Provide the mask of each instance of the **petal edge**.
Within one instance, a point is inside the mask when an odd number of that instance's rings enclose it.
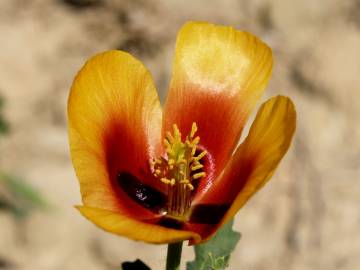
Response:
[[[273,61],[271,49],[264,43],[249,33],[236,30],[230,27],[198,22],[189,22],[183,26],[178,35],[172,78],[168,95],[165,105],[163,121],[163,133],[171,129],[173,124],[177,124],[181,131],[186,132],[190,130],[192,122],[196,122],[198,126],[198,134],[201,138],[200,142],[212,157],[215,172],[207,177],[202,186],[205,192],[209,182],[220,173],[233,152],[249,114],[262,94],[271,74]]]
[[[79,210],[81,214],[92,222],[97,226],[109,232],[130,238],[134,240],[138,240],[150,243],[157,244],[169,243],[193,239],[200,240],[200,236],[193,232],[170,229],[157,225],[141,222],[118,214],[110,211],[90,207],[80,206],[75,207]]]
[[[209,190],[210,191],[206,194],[195,203],[212,203],[216,202],[220,199],[222,203],[228,203],[230,207],[219,224],[215,225],[210,235],[204,237],[200,242],[205,241],[223,224],[229,221],[237,212],[260,188],[266,184],[273,174],[289,147],[296,127],[296,113],[294,105],[289,98],[282,96],[278,96],[268,100],[261,106],[245,140],[236,151],[221,177]]]
[[[147,160],[160,142],[161,126],[161,109],[159,100],[150,74],[142,63],[127,53],[120,51],[109,51],[96,55],[86,62],[74,80],[68,100],[68,123],[71,158],[80,184],[83,203],[88,206],[101,208],[114,211],[123,212],[128,211],[120,201],[129,200],[123,196],[118,196],[114,187],[116,183],[116,174],[122,171],[130,173],[143,180],[151,179],[151,177],[142,177],[141,173],[146,174],[143,168],[148,164]]]

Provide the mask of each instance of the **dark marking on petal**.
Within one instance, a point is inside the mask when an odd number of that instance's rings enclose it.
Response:
[[[117,182],[122,190],[132,199],[142,206],[151,210],[157,211],[161,209],[166,203],[166,197],[164,194],[150,186],[142,183],[140,180],[133,175],[127,172],[120,172],[117,177]]]
[[[176,229],[181,229],[183,227],[184,223],[178,220],[174,219],[170,217],[164,216],[156,223],[159,225],[167,228]]]
[[[192,213],[190,217],[190,223],[209,224],[215,224],[219,223],[229,208],[231,206],[228,204],[200,204],[193,207]]]

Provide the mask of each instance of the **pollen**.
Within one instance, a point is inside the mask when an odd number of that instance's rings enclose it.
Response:
[[[174,178],[170,179],[168,179],[164,177],[159,180],[165,184],[173,186],[175,183],[175,179]]]
[[[198,161],[202,159],[207,153],[207,151],[203,151],[203,152],[198,155],[199,156],[193,157],[191,158],[195,161]]]
[[[197,126],[195,122],[193,122],[192,127],[190,133],[190,138],[194,138],[193,137],[195,134],[197,130]]]
[[[198,170],[199,169],[203,168],[203,165],[202,164],[198,164],[198,165],[191,166],[191,170],[194,171]]]
[[[197,173],[193,175],[193,179],[196,179],[201,178],[206,176],[205,173],[206,172],[199,172],[201,173]]]
[[[172,127],[172,132],[166,132],[165,138],[163,143],[165,152],[166,153],[163,157],[150,160],[149,164],[154,176],[163,184],[167,186],[168,192],[167,215],[180,219],[186,219],[190,207],[192,192],[195,188],[194,183],[207,175],[203,170],[204,166],[201,162],[208,152],[204,151],[197,155],[196,154],[200,141],[200,137],[195,135],[198,129],[196,124],[194,121],[188,134],[182,141],[182,135],[177,125],[175,123]]]
[[[191,184],[189,183],[185,186],[188,188],[192,191],[193,189],[194,191],[194,186]]]

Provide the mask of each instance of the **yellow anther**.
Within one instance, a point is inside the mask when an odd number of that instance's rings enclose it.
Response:
[[[199,156],[192,158],[196,161],[198,161],[204,157],[207,153],[207,151],[205,150],[198,155]]]
[[[177,163],[181,164],[185,164],[186,165],[187,164],[187,160],[186,159],[182,159]]]
[[[172,165],[175,164],[175,160],[173,159],[169,159],[168,161],[168,165]]]
[[[194,190],[194,186],[192,184],[188,183],[186,186],[191,190]]]
[[[174,142],[174,139],[170,132],[169,131],[166,133],[166,137],[167,139],[170,143],[171,144],[175,143]]]
[[[193,147],[193,145],[188,138],[187,138],[185,142],[186,147],[191,148]]]
[[[203,168],[203,165],[201,164],[197,164],[199,165],[191,166],[191,170],[193,171]]]
[[[181,134],[179,129],[178,128],[176,124],[174,124],[173,127],[174,135],[174,139],[177,140],[181,141]]]
[[[160,159],[154,159],[154,163],[157,164],[161,164],[162,162],[162,160]]]
[[[168,179],[164,177],[159,180],[165,184],[171,184],[171,180]]]
[[[187,184],[191,182],[187,179],[184,179],[179,182],[182,184]]]
[[[186,218],[189,213],[189,208],[191,204],[192,194],[191,190],[194,190],[194,185],[191,183],[197,179],[207,176],[203,170],[204,166],[200,160],[208,153],[204,151],[197,153],[200,137],[196,135],[197,129],[196,122],[192,123],[190,132],[184,136],[184,140],[181,139],[182,135],[177,125],[173,124],[171,132],[166,132],[165,137],[163,140],[163,146],[166,153],[165,155],[157,159],[153,159],[149,161],[153,175],[162,183],[167,185],[169,200],[168,199],[167,214],[170,216],[175,217]]]
[[[173,177],[170,181],[170,185],[172,186],[175,185],[175,179]]]
[[[196,137],[192,140],[191,144],[195,146],[196,145],[200,142],[200,137],[198,136]]]
[[[193,145],[191,152],[191,156],[194,156],[196,151],[196,145]]]
[[[194,167],[197,166],[202,164],[198,161],[196,160],[192,162],[192,167]]]
[[[197,130],[197,126],[195,122],[193,122],[192,125],[190,133],[190,138],[194,138],[193,137],[195,134]]]
[[[196,179],[201,178],[206,176],[205,172],[200,172],[195,174],[191,177],[194,179]]]
[[[171,146],[170,141],[169,143],[168,139],[165,138],[163,141],[166,148],[170,148]]]

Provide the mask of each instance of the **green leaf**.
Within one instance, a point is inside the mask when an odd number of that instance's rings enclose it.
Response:
[[[137,259],[133,262],[126,262],[122,263],[122,270],[152,270],[147,265],[140,260],[138,259]]]
[[[44,208],[47,204],[41,195],[31,186],[27,183],[21,179],[13,176],[5,174],[0,174],[0,209],[10,210],[16,217],[24,217],[34,209],[37,208]]]
[[[233,220],[225,225],[206,243],[194,246],[195,254],[195,260],[187,263],[187,270],[222,270],[228,267],[228,263],[232,252],[235,248],[241,236],[239,232],[232,230]]]
[[[0,134],[4,134],[8,133],[9,129],[8,125],[1,117],[0,120]]]
[[[4,106],[4,101],[2,97],[0,97],[0,136],[1,134],[5,134],[9,131],[9,127],[7,123],[4,119],[2,114],[3,104]]]

